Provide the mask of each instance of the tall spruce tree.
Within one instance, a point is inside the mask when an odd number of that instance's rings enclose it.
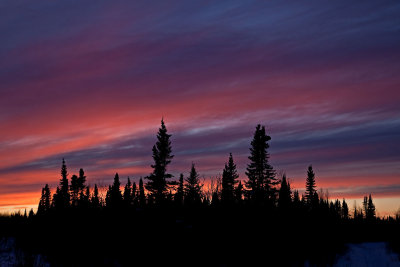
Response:
[[[189,177],[186,178],[185,191],[185,204],[192,205],[197,205],[201,204],[202,192],[202,186],[200,183],[199,176],[195,168],[195,164],[193,162],[191,168],[191,169]]]
[[[61,171],[61,175],[62,177],[60,180],[60,190],[64,198],[65,205],[68,206],[70,198],[69,192],[68,181],[67,177],[68,175],[66,164],[64,159],[63,159]]]
[[[74,175],[72,175],[71,178],[70,191],[71,201],[71,205],[74,207],[78,205],[78,203],[80,192],[78,182],[78,176]]]
[[[153,172],[145,178],[149,181],[146,184],[146,188],[150,193],[156,204],[160,204],[164,202],[169,191],[169,185],[172,184],[167,181],[167,179],[174,177],[167,172],[167,166],[171,163],[171,159],[173,158],[170,139],[171,135],[167,133],[167,129],[162,118],[161,123],[161,127],[158,132],[157,137],[157,141],[152,150],[154,163],[151,167],[153,168]]]
[[[68,180],[67,178],[68,174],[66,164],[64,158],[62,162],[61,173],[61,177],[59,186],[57,188],[56,192],[53,197],[53,203],[56,210],[60,210],[69,207],[70,203],[70,197]]]
[[[113,185],[109,187],[109,189],[107,193],[106,204],[107,207],[112,208],[117,208],[121,207],[122,201],[122,196],[120,188],[120,182],[118,173],[116,173],[114,179]]]
[[[47,183],[43,189],[42,187],[42,192],[38,207],[37,214],[40,215],[47,213],[50,210],[51,206],[51,193],[48,185]]]
[[[261,203],[267,201],[271,203],[275,200],[276,195],[276,191],[275,186],[277,183],[275,176],[275,172],[273,168],[269,163],[269,153],[266,151],[269,147],[268,141],[272,138],[265,133],[265,127],[259,124],[256,128],[253,139],[251,143],[250,151],[251,153],[249,157],[250,163],[248,164],[246,174],[249,180],[246,182],[246,186],[249,190],[249,197],[251,201]]]
[[[312,166],[311,164],[308,168],[306,182],[306,188],[305,197],[306,201],[308,204],[312,204],[314,201],[317,193],[316,189],[315,174],[312,168]]]
[[[376,216],[375,206],[372,199],[371,194],[369,194],[367,207],[366,218],[368,220],[373,220],[377,217]]]
[[[84,203],[85,197],[85,187],[86,177],[82,168],[79,171],[79,177],[75,174],[71,176],[71,181],[69,189],[70,191],[70,195],[71,205],[74,207],[78,206],[78,202],[80,204]]]
[[[238,182],[238,180],[239,176],[237,172],[236,165],[233,160],[232,153],[230,153],[228,163],[226,163],[223,171],[222,178],[222,183],[221,200],[224,204],[231,203],[235,202],[234,201],[235,191],[234,193],[235,186]]]

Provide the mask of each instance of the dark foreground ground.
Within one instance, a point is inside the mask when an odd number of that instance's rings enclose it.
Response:
[[[23,266],[33,266],[33,258],[29,255],[41,255],[52,266],[270,266],[302,266],[306,261],[312,265],[325,266],[333,264],[337,256],[346,252],[346,243],[387,242],[395,252],[400,252],[400,224],[394,221],[371,221],[336,220],[332,218],[322,218],[311,214],[301,216],[291,213],[267,212],[263,209],[239,209],[201,208],[188,210],[167,208],[169,209],[137,209],[118,211],[77,210],[28,218],[20,217],[0,217],[0,236],[15,238],[17,247],[23,251]]]

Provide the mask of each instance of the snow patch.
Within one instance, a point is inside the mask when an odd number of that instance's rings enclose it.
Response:
[[[333,265],[336,267],[347,267],[349,266],[356,267],[383,266],[400,267],[399,255],[392,252],[387,248],[387,243],[383,242],[378,242],[372,243],[347,244],[348,249],[346,254],[339,256],[337,262]]]
[[[29,262],[29,266],[38,267],[50,267],[50,264],[45,261],[41,255],[29,255],[30,257],[20,250],[16,248],[16,243],[15,238],[7,237],[0,238],[0,267],[28,266],[27,259],[30,258]]]

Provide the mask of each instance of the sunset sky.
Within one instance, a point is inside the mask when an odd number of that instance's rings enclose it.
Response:
[[[372,193],[379,215],[393,214],[400,206],[400,1],[133,1],[107,0],[21,1],[0,1],[0,211],[37,207],[41,188],[48,182],[54,190],[59,181],[62,158],[65,158],[70,176],[84,168],[90,184],[108,185],[117,171],[125,184],[128,175],[135,181],[151,172],[151,151],[162,116],[172,137],[173,159],[169,171],[177,177],[182,172],[188,176],[192,160],[203,178],[220,175],[231,151],[243,180],[252,136],[257,124],[264,125],[272,139],[270,143],[271,164],[277,171],[286,173],[294,188],[303,191],[308,164],[313,164],[318,188],[328,189],[331,198],[347,198],[352,209],[355,199],[361,204],[362,195]]]

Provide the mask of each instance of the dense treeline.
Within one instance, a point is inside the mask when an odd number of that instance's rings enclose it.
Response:
[[[268,143],[271,139],[266,133],[264,126],[257,125],[251,142],[245,178],[240,179],[233,155],[229,154],[220,178],[212,180],[206,186],[202,182],[193,162],[187,177],[182,173],[176,179],[167,171],[173,157],[170,138],[163,120],[157,135],[157,141],[152,150],[153,161],[151,173],[136,184],[129,177],[123,186],[117,173],[103,196],[98,185],[89,186],[83,169],[76,175],[69,176],[65,159],[62,160],[60,181],[53,195],[47,183],[43,188],[37,212],[18,217],[9,232],[17,236],[21,247],[28,251],[45,255],[50,262],[57,266],[117,266],[152,265],[215,266],[246,265],[258,263],[269,266],[300,265],[307,261],[312,263],[325,265],[333,262],[336,255],[344,250],[346,242],[354,242],[384,240],[392,243],[394,248],[398,247],[400,218],[380,218],[376,216],[375,206],[371,195],[365,197],[362,207],[355,207],[352,211],[345,200],[329,200],[327,193],[317,187],[316,176],[311,164],[305,172],[305,193],[301,195],[292,186],[284,173],[280,178],[269,162]]]
[[[67,168],[64,158],[62,161],[60,181],[52,197],[48,183],[43,188],[37,212],[38,216],[53,211],[61,212],[66,209],[109,209],[159,207],[171,206],[200,207],[216,206],[231,207],[236,205],[247,206],[261,206],[282,211],[298,210],[304,212],[313,212],[324,213],[336,218],[346,220],[350,218],[373,220],[377,217],[371,195],[365,196],[362,208],[355,208],[351,215],[345,199],[330,201],[321,190],[318,194],[314,170],[311,165],[307,169],[305,186],[306,190],[304,195],[300,196],[298,190],[293,190],[285,174],[279,179],[276,172],[270,164],[268,150],[271,137],[266,134],[264,126],[257,125],[251,144],[249,160],[246,170],[247,179],[241,181],[231,152],[222,172],[222,178],[212,181],[214,185],[209,193],[204,188],[194,163],[192,163],[188,178],[182,172],[178,181],[172,180],[173,175],[166,171],[173,158],[170,138],[163,120],[157,135],[157,141],[152,149],[154,164],[150,165],[154,171],[145,178],[145,184],[141,177],[138,186],[127,177],[127,182],[123,188],[118,173],[115,174],[113,184],[108,187],[104,199],[99,194],[99,187],[95,184],[92,190],[86,183],[86,177],[83,169],[79,169],[79,175],[72,175],[69,183]]]

